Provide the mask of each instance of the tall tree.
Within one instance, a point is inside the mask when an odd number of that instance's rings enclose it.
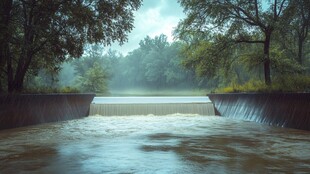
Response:
[[[273,32],[279,28],[279,21],[286,19],[286,13],[284,12],[287,8],[289,0],[273,0],[268,3],[262,0],[255,0],[251,1],[247,0],[207,0],[203,1],[197,0],[178,0],[184,8],[185,13],[187,14],[187,18],[180,22],[176,31],[177,35],[181,38],[189,32],[200,33],[206,33],[214,35],[220,34],[227,38],[224,40],[238,44],[244,43],[251,44],[263,44],[263,59],[265,83],[269,86],[271,84],[270,57],[270,45]],[[229,49],[230,45],[231,44],[227,44]]]
[[[4,80],[2,79],[6,78],[4,75],[4,68],[7,63],[7,62],[8,57],[12,57],[10,55],[9,45],[8,41],[11,40],[12,31],[11,29],[13,28],[11,24],[10,25],[12,18],[11,11],[13,7],[13,1],[11,0],[4,0],[0,2],[0,92],[3,90],[2,87]]]
[[[198,87],[197,81],[193,72],[184,68],[181,64],[182,57],[180,55],[180,51],[183,43],[179,42],[169,43],[166,36],[162,34],[151,39],[149,36],[140,41],[140,47],[131,52],[125,57],[119,57],[117,62],[111,65],[114,70],[112,74],[111,83],[110,83],[112,88],[121,89],[127,89],[131,88],[136,89],[165,89],[173,87],[174,88],[185,88],[192,87],[196,85]]]
[[[291,4],[292,8],[294,8],[295,14],[292,23],[293,28],[297,35],[298,43],[297,61],[302,65],[303,64],[304,54],[304,45],[307,38],[309,38],[309,34],[308,36],[310,25],[310,1],[308,0],[293,0]]]
[[[87,70],[83,76],[79,76],[78,82],[82,91],[86,92],[105,93],[107,92],[107,78],[108,80],[107,74],[101,65],[97,62],[95,62],[92,67]]]
[[[65,60],[68,56],[81,57],[85,43],[100,43],[108,45],[115,41],[122,43],[126,41],[128,33],[133,29],[133,11],[138,9],[141,4],[141,0],[117,0],[113,1],[107,0],[70,0],[66,1],[60,0],[48,0],[44,1],[36,0],[5,0],[0,3],[0,11],[1,15],[0,22],[0,59],[0,77],[2,81],[6,82],[8,92],[18,92],[22,91],[24,78],[29,69],[35,69],[41,66],[53,66],[58,65]]]

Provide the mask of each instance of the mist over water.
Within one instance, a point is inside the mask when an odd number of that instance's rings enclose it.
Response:
[[[114,116],[108,117],[98,116],[91,116],[81,119],[6,130],[0,132],[0,171],[4,173],[108,173],[242,173],[310,173],[310,137],[308,131],[281,128],[237,120],[233,120],[215,116],[203,116],[187,114],[173,114],[164,116],[147,115],[143,116]]]
[[[75,88],[83,92],[93,92],[99,95],[112,96],[165,96],[170,95],[174,96],[181,95],[203,95],[207,94],[206,87],[214,85],[204,77],[199,77],[195,75],[194,69],[186,69],[182,64],[183,58],[180,54],[182,44],[177,42],[169,43],[166,35],[160,35],[153,38],[147,36],[140,42],[140,46],[126,56],[121,55],[118,51],[112,50],[107,51],[99,45],[89,45],[85,51],[86,53],[80,58],[69,61],[63,64],[58,77],[58,87],[62,88],[69,87]]]
[[[161,89],[141,88],[113,89],[113,88],[109,90],[109,96],[204,96],[206,95],[208,91],[203,89],[194,89],[196,88],[188,89],[181,89],[175,88]]]

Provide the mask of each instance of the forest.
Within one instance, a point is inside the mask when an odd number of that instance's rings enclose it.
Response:
[[[114,42],[124,43],[133,27],[133,12],[139,8],[142,2],[138,0],[132,1],[127,0],[117,1],[52,1],[48,3],[33,0],[23,1],[3,0],[1,4],[0,34],[0,93],[93,92],[103,95],[107,95],[130,89],[159,91],[164,90],[176,91],[189,90],[202,90],[206,92],[310,92],[310,36],[309,32],[310,22],[310,2],[306,0],[275,0],[269,1],[249,0],[208,0],[204,1],[190,0],[179,0],[187,17],[180,21],[174,32],[175,42],[168,42],[164,33],[152,38],[147,36],[139,42],[139,47],[124,56],[116,50],[106,49],[106,46]],[[42,8],[49,9],[43,12]]]

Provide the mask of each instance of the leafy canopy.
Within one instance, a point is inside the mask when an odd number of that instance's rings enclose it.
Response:
[[[134,17],[132,12],[139,8],[141,4],[141,0],[70,0],[66,1],[60,0],[48,0],[44,1],[30,0],[5,0],[0,2],[0,59],[0,84],[3,83],[8,86],[8,92],[21,91],[23,88],[23,84],[26,74],[32,72],[36,73],[40,68],[55,67],[59,65],[69,57],[80,57],[83,53],[85,43],[100,43],[104,45],[108,45],[115,41],[121,44],[127,41],[128,33],[132,30]]]

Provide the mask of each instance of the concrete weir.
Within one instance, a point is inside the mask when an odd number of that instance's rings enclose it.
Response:
[[[178,113],[183,114],[188,114],[211,115],[215,115],[214,108],[212,103],[208,97],[95,97],[90,107],[90,115],[115,116],[141,115],[150,115],[148,114],[157,115],[165,115]]]
[[[37,124],[51,122],[66,120],[88,116],[90,104],[96,94],[26,94],[24,95],[4,95],[0,96],[0,130],[5,129],[18,127]]]
[[[310,130],[310,93],[274,93],[258,94],[252,93],[254,94],[209,94],[208,96],[215,106],[216,114],[226,117],[239,119],[252,121],[260,123],[265,123],[271,125],[283,127],[299,129],[306,130]]]

